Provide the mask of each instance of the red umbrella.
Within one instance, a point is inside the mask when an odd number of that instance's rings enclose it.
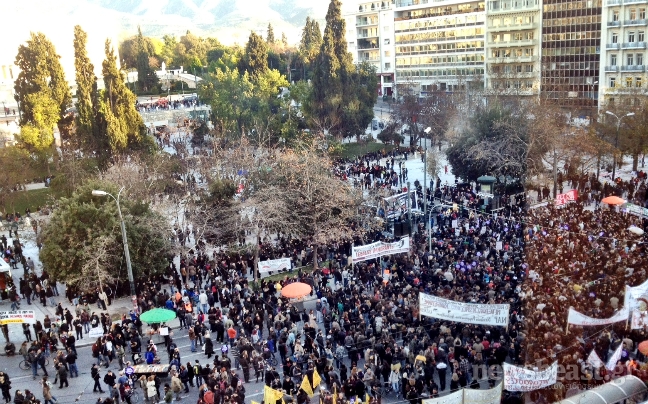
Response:
[[[296,282],[287,285],[282,288],[281,292],[282,296],[289,298],[300,298],[310,294],[312,290],[311,286],[305,283],[300,282]]]
[[[616,196],[609,196],[605,198],[600,202],[602,202],[611,205],[621,205],[627,202],[623,199]]]

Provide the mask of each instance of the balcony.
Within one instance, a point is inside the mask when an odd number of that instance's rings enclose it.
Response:
[[[373,63],[380,62],[380,60],[379,56],[374,56],[376,57],[363,57],[358,59],[358,62],[363,63],[361,62],[366,62]]]
[[[490,25],[488,26],[488,30],[493,32],[506,31],[528,30],[537,28],[539,24],[535,23],[527,23],[525,24],[521,24],[499,25],[498,26]]]
[[[648,24],[648,20],[644,19],[637,19],[633,20],[625,20],[624,22],[624,26],[644,26]],[[608,25],[609,27],[609,22]]]
[[[624,5],[637,4],[647,4],[648,2],[648,0],[622,0]]]
[[[605,72],[618,72],[619,70],[619,66],[615,65],[611,65],[613,66],[605,66]]]
[[[502,7],[496,8],[491,8],[487,11],[489,15],[504,13],[507,13],[525,11],[533,11],[540,10],[540,7],[538,3],[535,4],[512,6],[509,4]]]
[[[502,63],[529,63],[537,61],[537,57],[533,56],[521,56],[519,57],[488,57],[488,62],[491,63],[501,64]]]
[[[607,24],[608,27],[619,27],[621,25],[621,21],[608,21]]]
[[[358,39],[376,38],[378,38],[379,37],[378,33],[372,34],[360,34],[360,32],[357,36]]]
[[[619,50],[620,48],[620,44],[618,43],[610,43],[606,44],[606,49],[609,50]]]
[[[646,49],[647,45],[646,42],[629,42],[627,43],[623,43],[621,47],[623,49]]]
[[[645,70],[645,65],[627,65],[621,67],[621,71],[630,72],[644,72]]]
[[[508,47],[529,46],[536,45],[538,40],[534,39],[530,39],[528,40],[518,40],[502,41],[490,42],[488,43],[490,47],[496,47],[494,48],[504,47]]]
[[[357,50],[373,50],[378,49],[380,48],[376,45],[360,45],[359,43]]]
[[[622,0],[607,0],[606,3],[607,6],[617,6],[622,4]]]
[[[379,25],[378,24],[378,20],[377,19],[373,21],[357,21],[356,23],[356,27],[375,26]]]

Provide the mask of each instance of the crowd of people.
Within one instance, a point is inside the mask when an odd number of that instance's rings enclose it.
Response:
[[[116,322],[70,294],[68,298],[75,310],[57,309],[57,318],[35,331],[34,342],[28,334],[20,352],[30,361],[35,379],[41,369],[49,377],[44,359],[53,356],[57,382],[77,375],[75,342],[94,327],[103,327],[103,335],[91,347],[95,361],[91,374],[98,392],[105,384],[110,402],[130,401],[130,389],[139,385],[147,401],[172,401],[191,388],[198,388],[199,404],[245,403],[246,384],[262,381],[300,404],[312,399],[302,383],[305,377],[311,387],[322,377],[319,399],[325,404],[347,404],[356,400],[378,403],[384,398],[408,400],[412,404],[462,388],[483,389],[499,384],[502,374],[486,370],[505,362],[542,368],[556,361],[563,366],[577,366],[576,381],[562,376],[553,388],[534,391],[531,397],[539,403],[563,399],[569,387],[590,388],[624,374],[643,375],[644,356],[636,350],[638,343],[648,338],[644,330],[629,330],[624,323],[593,327],[565,327],[569,306],[590,317],[608,318],[623,305],[625,285],[637,286],[646,279],[647,256],[643,237],[626,231],[631,224],[646,229],[648,223],[615,207],[600,205],[593,210],[586,198],[561,207],[545,206],[531,209],[525,194],[501,196],[500,208],[487,211],[475,185],[442,185],[437,183],[427,200],[440,203],[428,238],[424,223],[411,235],[411,252],[351,264],[352,248],[359,240],[342,240],[314,249],[312,241],[281,238],[261,244],[260,260],[289,257],[293,267],[279,280],[251,283],[252,255],[209,252],[198,243],[194,253],[170,260],[166,274],[137,282],[139,312],[160,306],[175,311],[181,328],[187,331],[192,352],[204,351],[204,357],[191,363],[167,333],[163,349],[150,341],[165,325],[145,330],[137,312],[132,311]],[[511,305],[508,328],[443,321],[419,315],[418,292],[463,302]],[[337,172],[342,179],[359,178],[370,187],[385,180],[393,194],[401,192],[401,171],[396,160],[410,151],[388,155],[376,154],[346,164]],[[281,289],[295,280],[311,284],[314,306],[311,310],[281,296]],[[137,363],[170,364],[170,382],[166,384],[157,376],[132,378],[123,372]],[[615,371],[594,367],[586,360],[592,349],[605,362],[620,343],[624,351]],[[621,184],[600,186],[601,193],[623,193],[640,203],[646,177],[639,176],[632,191]],[[19,293],[32,299],[41,279],[26,274]],[[593,178],[586,176],[574,183],[585,191],[598,188]],[[5,400],[10,400],[8,376],[0,374],[0,384]],[[389,240],[382,231],[371,231],[364,241]],[[110,368],[114,362],[120,371],[101,374],[101,365]],[[44,400],[56,400],[45,395],[48,379],[42,379]],[[316,270],[305,272],[302,267],[316,263]],[[100,306],[110,299],[96,294]]]

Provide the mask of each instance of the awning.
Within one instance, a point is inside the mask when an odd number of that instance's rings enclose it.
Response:
[[[646,392],[648,389],[644,383],[639,378],[629,375],[614,380],[614,381],[606,383],[596,388],[586,391],[581,392],[571,397],[565,399],[555,404],[605,404],[616,403],[639,394]]]

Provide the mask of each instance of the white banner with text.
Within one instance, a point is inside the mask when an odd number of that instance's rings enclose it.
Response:
[[[457,322],[486,325],[501,326],[508,326],[510,305],[506,304],[478,304],[458,302],[441,298],[436,296],[419,293],[419,306],[421,315],[439,319]]]
[[[391,243],[378,242],[362,246],[352,247],[352,262],[356,263],[372,259],[378,258],[382,256],[403,253],[408,253],[410,249],[410,237],[404,237],[398,241]]]
[[[277,259],[258,262],[258,273],[262,274],[270,272],[277,273],[281,270],[291,270],[291,262],[290,258],[281,258]]]
[[[627,321],[630,313],[628,308],[624,307],[616,313],[611,317],[603,319],[599,319],[590,317],[578,312],[570,307],[568,314],[568,323],[570,324],[582,326],[593,326],[610,324],[623,321]]]
[[[519,367],[505,363],[503,364],[504,378],[504,389],[508,391],[517,392],[526,392],[540,389],[555,384],[557,379],[557,373],[558,369],[557,362],[554,362],[551,366],[541,371],[536,371]]]

